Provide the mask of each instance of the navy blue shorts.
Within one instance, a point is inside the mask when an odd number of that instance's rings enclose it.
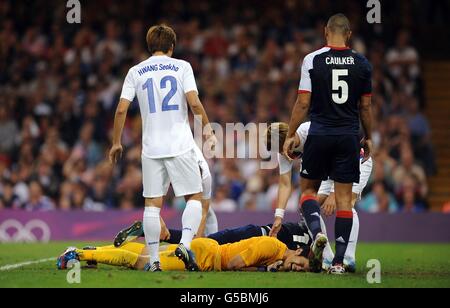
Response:
[[[302,163],[301,177],[312,180],[326,180],[330,179],[336,182],[346,184],[355,183],[359,183],[360,179],[360,141],[358,136],[349,135],[333,136],[309,135],[305,144]]]

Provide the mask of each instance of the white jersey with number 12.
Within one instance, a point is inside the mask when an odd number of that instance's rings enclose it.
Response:
[[[144,157],[155,159],[175,157],[183,154],[194,148],[194,141],[188,118],[188,108],[185,94],[192,91],[198,92],[192,68],[188,62],[165,56],[153,56],[131,68],[126,76],[122,91],[121,98],[132,101],[137,97],[140,108],[142,120],[142,153]]]

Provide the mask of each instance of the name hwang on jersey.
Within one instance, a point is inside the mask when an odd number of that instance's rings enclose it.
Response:
[[[166,64],[168,65],[160,64],[155,64],[153,65],[149,65],[145,66],[137,71],[139,74],[141,76],[146,73],[150,72],[161,71],[165,71],[170,70],[178,73],[179,67],[172,64]]]

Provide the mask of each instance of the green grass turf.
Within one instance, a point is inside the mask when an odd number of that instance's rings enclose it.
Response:
[[[298,273],[252,273],[232,272],[210,273],[167,272],[159,273],[151,273],[135,271],[122,268],[101,265],[96,269],[81,269],[81,284],[71,285],[66,282],[66,271],[57,271],[54,262],[50,262],[25,266],[20,268],[0,272],[0,287],[134,287],[215,288],[248,288],[283,288],[316,287],[450,287],[450,244],[363,244],[358,245],[358,273],[339,277],[322,274]],[[48,244],[0,244],[0,267],[12,264],[58,256],[67,246],[83,247],[87,243],[65,243],[55,242]],[[369,259],[379,259],[382,267],[382,283],[377,285],[369,285],[366,280],[366,275],[369,269],[365,267]]]

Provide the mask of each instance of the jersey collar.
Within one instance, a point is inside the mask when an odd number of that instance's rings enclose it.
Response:
[[[333,50],[348,50],[351,48],[349,47],[337,47],[328,45],[324,46]]]

